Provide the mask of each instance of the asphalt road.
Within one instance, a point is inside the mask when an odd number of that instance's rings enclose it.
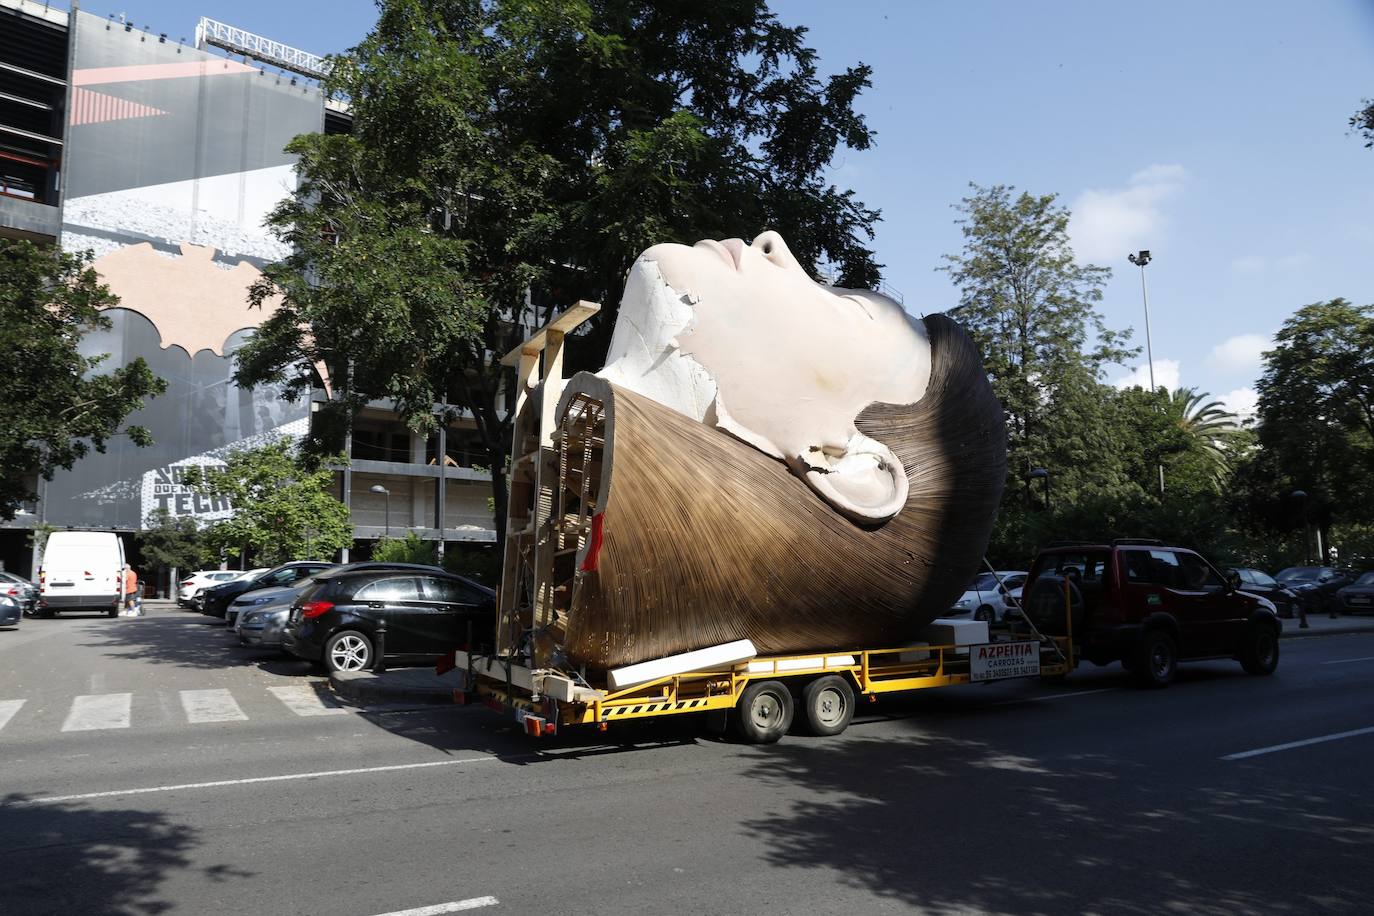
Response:
[[[532,742],[488,709],[351,710],[331,701],[306,665],[238,649],[203,617],[174,611],[142,619],[34,619],[0,637],[0,914],[242,913],[368,916],[399,911],[568,914],[723,913],[1369,913],[1374,857],[1374,795],[1367,784],[1374,747],[1374,634],[1285,641],[1279,672],[1259,680],[1222,661],[1185,667],[1167,691],[1137,691],[1118,667],[1084,670],[1060,686],[1023,681],[935,690],[871,707],[843,737],[792,737],[760,749],[719,741],[690,720]],[[1357,733],[1273,751],[1278,745]]]

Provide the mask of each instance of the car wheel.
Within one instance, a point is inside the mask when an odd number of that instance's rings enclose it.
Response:
[[[1137,659],[1132,668],[1133,672],[1145,686],[1156,687],[1165,687],[1173,680],[1177,666],[1177,649],[1174,640],[1170,634],[1161,629],[1154,629],[1147,632],[1142,639],[1138,649]]]
[[[325,644],[324,657],[325,668],[331,673],[348,672],[368,670],[373,663],[373,647],[371,641],[362,633],[351,629],[334,634]]]
[[[769,744],[777,742],[789,729],[793,718],[794,708],[791,693],[783,683],[774,680],[753,683],[746,687],[732,712],[732,718],[736,733],[746,742],[753,744]]]
[[[119,612],[118,607],[109,609],[106,613],[108,617],[113,618],[117,616]]]
[[[1245,635],[1240,654],[1240,660],[1243,668],[1249,675],[1266,676],[1272,673],[1277,667],[1279,659],[1279,645],[1278,634],[1269,626],[1258,625],[1250,628]]]
[[[802,706],[808,729],[815,736],[828,736],[840,734],[847,728],[853,718],[855,703],[854,693],[850,685],[844,678],[829,674],[807,684],[802,693]]]
[[[982,621],[990,623],[995,622],[995,613],[990,606],[984,605],[976,610],[973,617],[974,621]]]

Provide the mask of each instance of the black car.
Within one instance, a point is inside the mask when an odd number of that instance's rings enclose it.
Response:
[[[1291,589],[1305,605],[1307,612],[1311,613],[1329,610],[1334,613],[1338,607],[1336,592],[1352,582],[1354,578],[1348,572],[1325,566],[1301,566],[1285,568],[1275,576],[1279,583]]]
[[[495,592],[470,580],[441,571],[395,570],[349,571],[320,577],[297,598],[292,608],[283,641],[285,649],[299,657],[323,664],[330,672],[367,670],[375,666],[379,625],[385,624],[384,653],[387,660],[403,664],[427,664],[466,642],[470,630],[476,642],[489,642],[495,626]]]
[[[336,565],[325,561],[293,561],[268,570],[255,578],[233,580],[203,589],[201,614],[223,618],[230,603],[240,595],[256,589],[286,586]]]
[[[39,599],[40,591],[38,586],[32,582],[16,574],[0,571],[0,596],[11,598],[19,605],[24,616],[33,616]]]
[[[1296,592],[1279,582],[1275,578],[1260,570],[1249,568],[1235,568],[1229,571],[1240,579],[1240,590],[1264,597],[1273,603],[1279,616],[1285,618],[1293,618],[1298,610],[1299,598]]]
[[[1341,608],[1348,612],[1374,612],[1374,570],[1362,574],[1351,584],[1339,589],[1337,595]]]

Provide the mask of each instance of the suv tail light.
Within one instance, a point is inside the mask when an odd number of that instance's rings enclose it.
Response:
[[[304,619],[313,619],[323,615],[335,606],[333,602],[321,600],[306,602],[301,607],[301,614]]]
[[[180,584],[181,587],[188,587],[193,584],[194,579],[187,579],[182,581]]]

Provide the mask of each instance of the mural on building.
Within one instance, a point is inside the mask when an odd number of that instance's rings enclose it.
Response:
[[[92,454],[46,486],[43,521],[57,525],[138,528],[155,508],[205,520],[225,517],[233,507],[189,492],[180,480],[188,466],[220,464],[228,452],[307,431],[309,404],[284,402],[274,388],[242,389],[233,382],[233,353],[273,307],[249,310],[246,292],[264,265],[286,253],[262,223],[274,205],[294,189],[293,159],[283,149],[294,136],[323,129],[324,100],[316,85],[294,85],[291,79],[78,12],[72,16],[73,46],[62,234],[63,248],[96,252],[95,267],[122,303],[110,312],[112,328],[88,335],[82,346],[89,354],[108,353],[108,367],[142,357],[170,388],[129,420],[149,428],[156,444],[144,449],[117,437],[104,454]]]

